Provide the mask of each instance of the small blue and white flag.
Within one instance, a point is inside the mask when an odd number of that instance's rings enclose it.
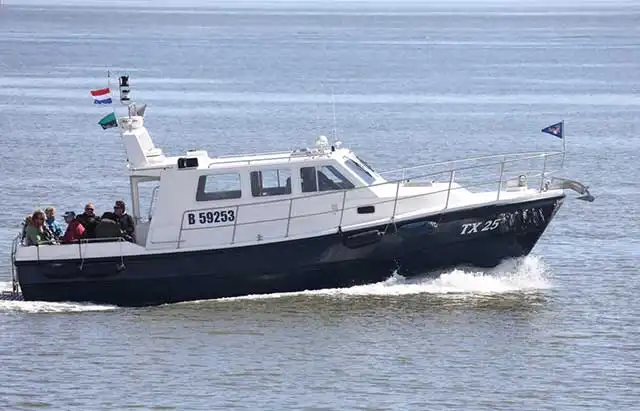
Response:
[[[563,137],[564,139],[563,130],[563,121],[549,126],[542,129],[541,132],[550,134],[562,139]]]
[[[112,100],[110,92],[110,88],[103,88],[105,89],[93,90],[92,89],[91,94],[94,100],[94,104],[112,104]]]

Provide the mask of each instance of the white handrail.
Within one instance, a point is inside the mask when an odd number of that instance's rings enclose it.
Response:
[[[500,193],[502,185],[502,183],[504,172],[504,160],[501,164],[500,171],[500,175],[497,193],[497,201],[499,201],[500,197]]]
[[[157,185],[153,188],[151,198],[151,200],[149,205],[148,220],[151,220],[152,216],[153,208],[155,204],[156,199],[158,190],[160,187],[161,186]]]
[[[544,179],[546,170],[547,162],[547,157],[545,157],[544,160],[543,167],[541,175],[540,190],[542,190],[544,186]],[[563,154],[564,156],[564,153]],[[564,162],[564,159],[563,160]]]
[[[289,205],[288,214],[287,225],[286,230],[285,237],[288,237],[289,233],[291,216],[293,203],[293,200],[289,199]],[[235,230],[235,225],[234,227],[234,232]],[[237,218],[234,220],[237,221]]]
[[[308,157],[312,156],[329,155],[330,152],[315,149],[311,149],[306,151],[297,151],[281,152],[265,153],[241,155],[226,155],[214,157],[208,165],[208,168],[218,165],[228,165],[236,163],[251,165],[256,163],[287,158],[287,162],[291,162],[295,158],[306,156]]]
[[[402,183],[406,182],[407,178],[384,181],[379,183],[349,189],[339,190],[334,190],[302,195],[283,199],[278,199],[262,201],[257,201],[249,203],[243,203],[239,206],[261,205],[286,201],[312,198],[331,195],[341,191],[349,191],[366,190],[386,185],[394,185],[398,182]],[[561,152],[550,152],[522,158],[505,160],[501,162],[495,162],[472,166],[461,167],[412,176],[410,179],[417,179],[434,176],[455,171],[457,172],[467,170],[478,169],[495,165],[515,163],[528,160],[544,158],[545,156],[552,157],[562,154]],[[188,210],[190,212],[194,212],[216,208],[211,206]]]
[[[393,211],[391,216],[391,220],[394,220],[397,208],[397,203],[399,194],[400,186],[400,181],[397,181],[396,184],[396,190],[394,198],[394,204]]]
[[[263,201],[258,201],[239,204],[238,207],[242,207],[278,203],[285,201],[293,201],[318,197],[332,195],[339,192],[362,190],[385,185],[396,185],[397,182],[403,183],[407,181],[399,180],[387,181],[362,187],[357,187],[352,189],[328,191],[283,199],[278,199]],[[516,162],[515,160],[507,160],[503,162],[484,164],[477,166],[462,167],[450,170],[446,170],[415,176],[412,178],[415,179],[434,176],[442,174],[467,170],[483,168],[491,166]],[[229,208],[226,206],[212,207],[211,206],[193,209],[189,209],[184,211],[183,215],[189,212],[196,212],[221,208]],[[474,185],[467,185],[454,188],[459,189],[482,186],[486,184],[476,184]],[[394,201],[394,198],[389,200],[385,200],[375,203],[377,204]],[[431,192],[427,194],[433,194],[445,191],[444,190]],[[335,212],[335,210],[324,212],[322,214]],[[530,177],[536,177],[540,174],[534,174]],[[531,159],[530,156],[524,159]],[[561,154],[561,152],[551,154]],[[412,198],[410,196],[402,198]],[[552,173],[551,171],[546,174]],[[495,182],[495,180],[490,181]],[[315,214],[310,214],[310,216]]]
[[[449,202],[450,198],[451,189],[454,179],[455,174],[455,170],[451,170],[450,172],[450,176],[449,181],[447,192],[447,196],[444,209],[446,210],[448,207]]]
[[[341,227],[342,225],[343,218],[344,214],[346,198],[347,190],[343,190],[343,194],[341,212],[340,216],[339,225],[337,226]]]
[[[402,200],[431,196],[446,192],[446,199],[442,211],[449,209],[451,194],[453,190],[476,188],[498,183],[497,197],[495,201],[499,201],[503,183],[513,178],[517,178],[521,175],[526,175],[529,180],[540,175],[542,179],[555,171],[547,171],[547,158],[561,155],[563,152],[535,153],[514,154],[500,155],[503,161],[442,170],[412,177],[416,179],[448,174],[448,183],[446,188],[425,193],[402,196]],[[230,244],[235,244],[236,227],[268,222],[287,221],[285,237],[289,237],[291,220],[296,219],[331,214],[337,211],[333,210],[301,214],[292,216],[293,202],[300,200],[335,194],[342,191],[342,203],[340,211],[340,219],[337,227],[332,227],[338,229],[342,226],[345,211],[356,209],[363,204],[358,204],[347,207],[346,202],[347,191],[351,192],[384,185],[396,185],[395,195],[391,197],[383,197],[372,203],[368,200],[366,205],[379,205],[394,202],[392,214],[388,217],[390,224],[394,221],[397,211],[397,205],[400,198],[400,185],[409,181],[405,178],[392,181],[387,181],[367,186],[344,190],[337,190],[287,198],[239,204],[235,206],[236,217],[232,224],[217,225],[213,227],[202,227],[196,229],[208,229],[233,226],[233,232]],[[289,212],[287,217],[271,218],[243,223],[238,223],[241,208],[251,206],[280,203],[284,201],[289,201]],[[500,165],[500,174],[498,179],[492,178],[473,184],[460,184],[454,188],[455,177],[460,171],[476,169],[491,168],[496,165]],[[511,177],[505,170],[505,165],[540,158],[544,159],[542,172],[538,174],[532,169],[521,170]],[[177,244],[178,249],[182,240],[183,224],[186,213],[230,207],[213,207],[209,206],[195,209],[185,210],[183,214]],[[485,159],[500,157],[494,155],[481,157]],[[522,155],[522,158],[507,158],[515,155]],[[449,164],[454,162],[444,162],[439,164]],[[331,227],[324,227],[325,231]]]
[[[408,170],[412,170],[426,167],[430,167],[444,165],[454,163],[474,161],[490,159],[511,156],[517,156],[524,155],[529,156],[517,160],[522,160],[536,158],[542,156],[553,156],[563,154],[563,151],[551,151],[547,152],[537,151],[532,151],[530,152],[511,153],[501,154],[497,154],[480,156],[454,160],[448,160],[415,166],[386,170],[378,172],[379,175],[383,175],[395,172],[402,171],[404,176]]]
[[[18,291],[18,280],[16,275],[15,260],[16,255],[18,246],[18,244],[22,239],[22,233],[18,233],[12,242],[11,253],[10,260],[11,258],[11,264],[12,286],[12,291],[15,295]]]

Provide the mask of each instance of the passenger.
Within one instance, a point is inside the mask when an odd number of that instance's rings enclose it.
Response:
[[[32,220],[32,215],[27,215],[25,218],[25,219],[22,224],[22,229],[21,240],[24,241],[26,237],[26,233],[27,229],[31,224]]]
[[[42,211],[38,210],[32,214],[31,224],[27,227],[26,234],[26,245],[35,245],[56,244],[56,241],[50,229],[45,225],[45,215]]]
[[[75,218],[82,224],[85,229],[85,238],[95,238],[95,230],[101,219],[95,215],[95,206],[91,203],[87,203],[84,209],[84,212]]]
[[[102,217],[102,219],[107,219],[111,220],[115,222],[119,225],[122,235],[126,240],[131,241],[135,241],[135,224],[133,218],[125,212],[125,203],[120,200],[116,201],[112,212],[105,212]]]
[[[63,243],[67,244],[72,243],[83,238],[85,233],[85,229],[83,225],[76,219],[76,215],[73,211],[69,211],[64,214],[64,220],[68,225],[66,230],[61,240]]]
[[[64,234],[60,225],[55,219],[55,211],[56,211],[54,207],[47,207],[45,210],[46,219],[46,223],[48,227],[51,231],[56,239],[58,239]]]

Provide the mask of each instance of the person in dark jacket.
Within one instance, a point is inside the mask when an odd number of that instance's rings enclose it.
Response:
[[[85,207],[84,212],[75,218],[82,224],[85,229],[85,238],[95,238],[95,230],[101,219],[95,215],[95,208],[92,203],[88,203]]]
[[[117,200],[114,205],[113,212],[106,212],[102,215],[102,219],[106,219],[111,220],[117,223],[122,231],[122,235],[126,240],[131,241],[135,241],[135,224],[134,220],[130,215],[126,213],[126,208],[124,202],[120,200]]]

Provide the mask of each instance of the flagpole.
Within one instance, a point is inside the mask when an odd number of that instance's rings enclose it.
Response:
[[[561,127],[562,133],[562,140],[563,148],[561,169],[565,168],[564,167],[566,152],[566,130],[564,124],[564,120],[562,120],[562,129]]]
[[[110,70],[108,70],[107,73],[107,77],[108,87],[111,93],[111,79]],[[117,117],[115,111],[115,105],[112,101],[111,107],[112,105],[112,111],[117,120]],[[112,97],[113,99],[113,95],[112,93]]]

